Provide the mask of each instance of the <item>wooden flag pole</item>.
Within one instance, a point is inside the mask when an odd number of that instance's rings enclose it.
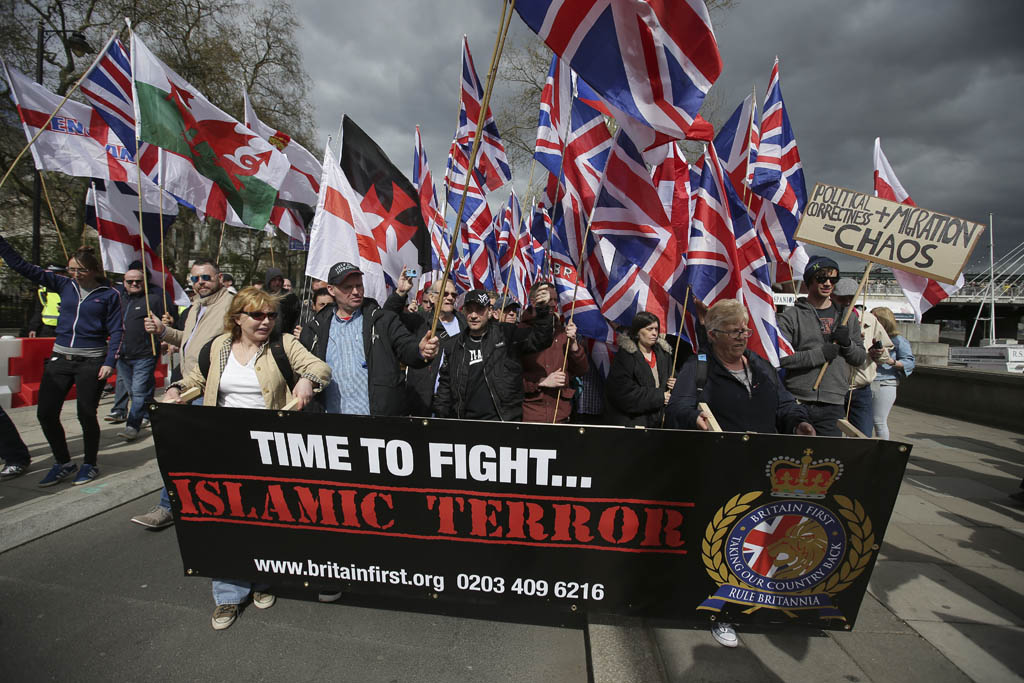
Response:
[[[859,298],[868,280],[873,263],[869,261],[858,287],[858,289],[854,297],[854,301]],[[822,367],[812,388],[817,391],[829,365],[829,361],[826,361]],[[844,326],[847,324],[854,306],[851,304],[845,311],[840,324]]]
[[[49,210],[56,234],[57,234],[65,259],[65,261],[69,260],[69,255],[66,246],[59,228],[45,182],[42,174],[40,171],[39,177],[45,200]]]
[[[218,246],[216,259],[218,267],[220,266],[221,251],[223,243],[226,224],[223,220],[220,235]]]
[[[507,7],[508,11],[508,22],[505,22],[506,14],[506,8],[504,4],[496,44],[496,54],[490,69],[485,87],[484,97],[481,103],[481,110],[466,173],[471,174],[474,168],[479,148],[482,131],[485,122],[496,73],[496,67],[500,60],[501,48],[510,25],[515,0],[510,0]],[[458,244],[457,235],[461,228],[462,222],[462,216],[468,194],[469,182],[464,187],[456,217],[456,234],[452,236],[447,262],[440,282],[439,291],[443,292],[447,283],[454,258],[454,253]],[[436,305],[433,312],[432,322],[428,336],[432,338],[435,334],[441,307]]]
[[[165,314],[169,313],[169,305],[167,289],[167,273],[164,247],[165,241],[163,206],[164,193],[163,186],[163,149],[157,147],[158,153],[158,170],[160,182],[158,186],[159,192],[159,207],[160,251],[160,255],[162,270],[162,278],[164,297]]]
[[[1,189],[6,180],[17,164],[32,145],[48,127],[51,121],[79,87],[86,75],[90,72],[97,62],[103,55],[101,52],[93,61],[72,86],[58,105],[41,126],[31,140],[26,144],[15,158],[8,169],[0,180],[0,187]],[[112,38],[118,32],[114,31],[111,35]]]
[[[137,175],[138,211],[138,221],[140,244],[140,259],[142,266],[144,296],[147,319],[152,315],[149,300],[148,273],[145,238],[143,227],[143,190],[141,168],[141,163],[136,163]],[[157,355],[155,336],[151,334],[149,335],[153,356]],[[140,139],[136,136],[136,150],[140,149],[141,145]]]
[[[684,297],[684,301],[682,311],[680,318],[680,328],[678,332],[682,332],[683,327],[685,324],[685,319],[688,303],[690,296],[690,287],[688,284],[686,290]],[[671,368],[674,374],[676,366],[681,339],[681,334],[677,334],[677,337],[674,350]],[[666,416],[664,409],[662,412],[661,426],[664,427]]]

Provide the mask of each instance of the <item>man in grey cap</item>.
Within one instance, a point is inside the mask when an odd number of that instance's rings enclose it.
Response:
[[[854,327],[854,317],[859,321],[862,339],[868,358],[851,373],[849,404],[849,420],[854,426],[868,437],[872,436],[873,426],[873,409],[871,385],[877,371],[877,363],[891,363],[888,352],[894,346],[885,330],[875,316],[866,309],[854,308],[848,325]],[[857,282],[851,278],[842,278],[836,283],[832,298],[845,308],[853,306],[858,287]]]
[[[503,296],[499,296],[494,305],[494,310],[496,313],[496,319],[502,322],[515,324],[519,322],[519,316],[521,308],[520,303],[515,300],[508,293]]]
[[[795,305],[784,310],[778,317],[779,329],[794,347],[794,353],[781,359],[780,364],[786,371],[785,386],[808,411],[809,420],[819,436],[842,436],[837,420],[845,417],[845,405],[850,379],[850,369],[861,366],[867,357],[858,324],[842,325],[843,307],[832,300],[833,288],[840,278],[838,264],[829,257],[816,256],[810,259],[804,273],[808,296],[798,298]],[[827,363],[827,369],[819,385],[815,387],[820,370]]]
[[[393,312],[382,309],[374,299],[364,298],[363,272],[356,266],[347,262],[338,262],[329,270],[327,288],[335,302],[324,307],[302,331],[300,340],[305,347],[331,367],[332,377],[330,385],[319,395],[327,412],[344,414],[398,416],[408,414],[401,363],[413,368],[422,368],[438,354],[439,344],[436,336],[428,337],[429,331],[419,340],[410,333]]]

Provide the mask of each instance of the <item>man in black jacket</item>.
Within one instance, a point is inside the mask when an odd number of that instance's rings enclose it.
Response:
[[[148,411],[146,407],[153,399],[155,385],[154,372],[160,349],[160,341],[144,330],[144,323],[148,313],[143,279],[145,275],[142,269],[130,269],[125,273],[122,300],[122,310],[124,329],[121,349],[117,362],[118,381],[123,382],[130,396],[130,408],[125,429],[117,435],[130,442],[138,438],[144,420],[148,422]],[[166,311],[162,291],[156,288],[149,288],[148,307],[154,315],[163,316]]]
[[[551,345],[553,337],[553,316],[549,315],[550,295],[546,287],[533,301],[537,315],[530,326],[524,327],[492,320],[492,307],[487,291],[479,289],[467,293],[463,307],[468,329],[445,343],[437,391],[433,402],[434,412],[440,417],[510,421],[521,421],[524,395],[521,357],[526,354],[536,353]]]
[[[332,266],[326,283],[335,303],[325,307],[303,328],[300,340],[305,347],[331,367],[332,377],[330,385],[319,395],[327,412],[382,416],[406,415],[405,385],[399,362],[411,367],[422,368],[437,355],[439,344],[437,337],[416,339],[393,312],[383,310],[374,299],[364,298],[363,274],[354,264],[341,262]]]
[[[407,374],[407,395],[409,415],[428,417],[432,415],[432,400],[437,388],[439,372],[443,354],[439,354],[425,368],[409,368]],[[446,340],[467,329],[465,315],[455,310],[456,290],[454,282],[450,279],[445,282],[444,297],[439,297],[440,281],[433,282],[425,298],[432,306],[440,306],[436,335],[443,347]],[[412,312],[406,310],[406,298],[413,285],[413,281],[405,276],[404,269],[394,293],[388,297],[383,309],[394,312],[416,338],[421,338],[428,332],[433,319],[431,309]]]

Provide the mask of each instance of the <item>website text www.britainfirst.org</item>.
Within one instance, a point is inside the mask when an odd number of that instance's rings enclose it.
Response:
[[[443,592],[445,588],[445,580],[443,576],[411,572],[404,569],[392,570],[373,565],[366,567],[358,567],[354,564],[346,565],[330,562],[271,560],[254,558],[256,570],[262,573],[270,573],[282,575],[301,576],[371,583],[431,588],[436,592]]]

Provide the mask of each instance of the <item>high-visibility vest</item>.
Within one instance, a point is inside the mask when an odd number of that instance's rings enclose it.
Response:
[[[47,291],[45,287],[40,287],[38,291],[38,296],[43,308],[41,316],[42,323],[47,326],[56,327],[59,314],[60,296],[58,293]]]

